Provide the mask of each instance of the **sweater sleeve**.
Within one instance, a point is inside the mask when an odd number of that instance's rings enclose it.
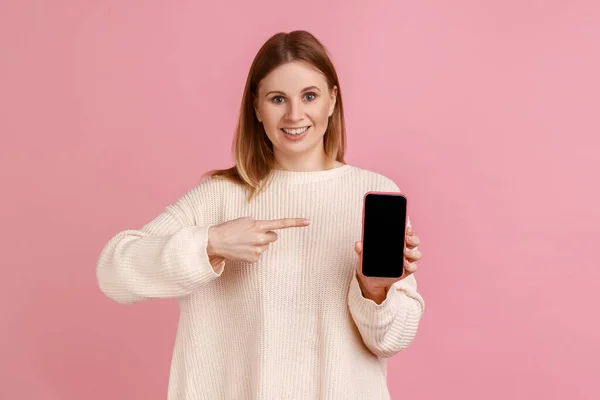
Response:
[[[424,311],[424,301],[422,297],[417,291],[416,279],[413,274],[393,284],[388,292],[385,300],[379,305],[373,301],[364,297],[358,283],[358,279],[355,274],[350,285],[348,300],[349,309],[365,344],[377,357],[388,358],[405,349],[413,340],[416,335],[419,323]]]
[[[210,226],[202,225],[192,204],[198,198],[190,192],[168,207],[163,212],[138,230],[125,230],[118,233],[105,244],[97,261],[96,272],[97,281],[100,289],[107,297],[119,303],[130,304],[153,298],[174,298],[188,295],[203,285],[220,276],[223,270],[223,263],[216,268],[211,265],[207,254],[208,232]]]
[[[378,305],[373,301],[364,297],[358,282],[358,278],[355,273],[351,282],[348,295],[349,310],[365,344],[374,355],[383,358],[388,358],[408,347],[416,335],[419,323],[424,311],[425,306],[423,297],[417,291],[417,282],[414,274],[394,283],[388,292],[384,301]],[[381,189],[385,191],[400,192],[399,188],[392,180],[386,179]],[[411,226],[410,218],[407,216],[407,225]]]

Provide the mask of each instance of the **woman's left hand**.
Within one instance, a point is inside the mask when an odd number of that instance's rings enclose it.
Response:
[[[362,250],[362,242],[355,242],[355,251],[359,257],[358,266],[358,274],[357,274],[359,285],[365,297],[369,298],[379,304],[385,300],[388,291],[392,284],[405,278],[415,272],[417,268],[417,262],[422,256],[420,251],[416,247],[420,244],[420,240],[414,233],[410,226],[406,230],[405,242],[406,246],[404,257],[403,273],[401,277],[397,278],[385,278],[367,277],[363,275],[360,261],[360,257]]]

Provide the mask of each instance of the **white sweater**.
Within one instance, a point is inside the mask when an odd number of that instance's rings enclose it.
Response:
[[[353,244],[361,238],[362,204],[364,192],[371,190],[400,191],[394,182],[379,174],[348,165],[329,170],[312,172],[274,171],[271,185],[249,204],[241,187],[224,179],[208,178],[175,202],[153,220],[138,230],[124,230],[111,239],[100,254],[97,266],[97,278],[101,291],[116,302],[128,304],[154,298],[177,298],[180,306],[180,317],[171,367],[168,400],[312,400],[377,400],[390,398],[387,386],[386,359],[407,347],[415,336],[424,308],[423,298],[418,293],[414,275],[397,282],[380,305],[362,296],[356,277],[357,259]],[[278,230],[278,237],[256,263],[227,262],[217,272],[209,263],[206,251],[208,226],[244,216],[260,219],[307,218],[312,222],[306,227]]]

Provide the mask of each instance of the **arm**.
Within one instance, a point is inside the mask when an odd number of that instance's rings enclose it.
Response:
[[[419,322],[424,312],[424,301],[422,297],[417,291],[417,283],[413,274],[393,284],[388,291],[384,300],[380,305],[364,296],[360,288],[356,274],[351,282],[348,298],[349,309],[365,344],[377,357],[388,358],[408,347],[416,335]]]
[[[215,270],[209,261],[208,242],[209,226],[196,225],[191,199],[200,197],[187,194],[139,230],[125,230],[118,233],[106,243],[97,261],[96,274],[100,289],[106,296],[119,303],[130,304],[152,298],[173,298],[187,295],[221,275],[223,268],[222,264]]]
[[[362,289],[356,272],[352,279],[348,295],[348,303],[350,312],[365,344],[373,354],[381,358],[388,358],[408,347],[416,335],[419,323],[424,311],[424,301],[422,297],[417,291],[417,283],[415,277],[412,273],[404,278],[393,283],[387,290],[383,289],[376,293],[368,293]],[[392,192],[400,192],[400,188],[392,181],[386,178],[380,190]],[[410,218],[407,216],[407,225],[411,226]]]

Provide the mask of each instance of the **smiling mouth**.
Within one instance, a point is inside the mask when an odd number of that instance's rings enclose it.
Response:
[[[305,126],[307,127],[300,128],[296,128],[292,129],[282,128],[281,130],[285,133],[289,135],[298,135],[302,134],[311,127],[309,126]]]

